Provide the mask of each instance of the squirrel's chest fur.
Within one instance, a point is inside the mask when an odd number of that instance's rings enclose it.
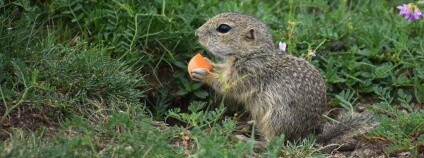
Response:
[[[252,117],[256,122],[261,131],[270,132],[264,134],[270,136],[285,131],[286,136],[291,137],[303,136],[303,133],[297,134],[299,131],[310,133],[308,128],[315,129],[318,124],[320,115],[325,111],[325,101],[326,99],[324,82],[318,71],[310,64],[306,61],[302,59],[286,55],[286,56],[271,55],[269,56],[256,57],[249,60],[227,60],[222,70],[222,78],[226,85],[230,85],[226,88],[227,95],[242,103],[251,113]],[[276,126],[281,123],[292,126]],[[303,121],[308,122],[304,125],[298,123]],[[279,128],[272,130],[267,130],[271,128]]]

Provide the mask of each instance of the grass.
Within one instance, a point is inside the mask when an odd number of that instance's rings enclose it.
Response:
[[[283,41],[288,43],[288,53],[307,59],[316,66],[324,77],[328,87],[329,103],[331,107],[352,110],[363,107],[373,113],[379,126],[363,137],[361,143],[374,147],[374,155],[393,156],[406,153],[417,157],[424,154],[424,38],[424,20],[408,22],[398,15],[397,5],[413,1],[360,0],[356,1],[338,0],[310,0],[265,2],[252,0],[227,2],[212,0],[193,2],[187,0],[175,1],[105,1],[85,0],[31,1],[0,1],[0,40],[0,139],[0,157],[244,157],[248,155],[260,157],[322,157],[330,156],[320,150],[310,139],[284,144],[284,137],[277,137],[262,149],[254,148],[252,144],[239,141],[234,135],[240,132],[240,121],[245,115],[240,107],[214,94],[210,88],[190,80],[186,71],[187,61],[197,52],[205,52],[196,41],[193,32],[209,18],[221,12],[230,11],[252,15],[269,25],[276,43]],[[318,56],[312,58],[307,55],[310,50],[315,50]],[[254,135],[256,131],[249,131],[248,134]]]

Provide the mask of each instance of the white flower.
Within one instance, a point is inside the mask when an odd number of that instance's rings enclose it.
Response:
[[[279,50],[280,50],[279,54],[285,54],[286,52],[287,44],[284,42],[279,42]]]

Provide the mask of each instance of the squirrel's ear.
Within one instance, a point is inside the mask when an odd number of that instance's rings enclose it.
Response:
[[[251,41],[255,39],[255,37],[254,33],[255,33],[254,29],[250,29],[246,34],[246,35],[245,37],[247,41]]]

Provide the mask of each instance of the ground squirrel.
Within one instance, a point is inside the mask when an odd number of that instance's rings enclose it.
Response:
[[[305,60],[300,58],[285,54],[285,55],[278,54],[278,50],[274,45],[273,39],[268,27],[263,23],[253,17],[237,13],[222,13],[210,19],[195,32],[200,44],[206,48],[209,52],[223,60],[222,64],[213,64],[215,68],[213,72],[200,68],[194,69],[191,74],[193,80],[203,82],[210,86],[219,93],[223,94],[236,100],[243,104],[250,113],[257,127],[262,135],[269,140],[275,136],[283,134],[285,135],[286,140],[294,140],[307,137],[313,134],[317,134],[321,132],[323,127],[323,121],[322,116],[328,109],[326,102],[326,87],[323,79],[315,67]]]

